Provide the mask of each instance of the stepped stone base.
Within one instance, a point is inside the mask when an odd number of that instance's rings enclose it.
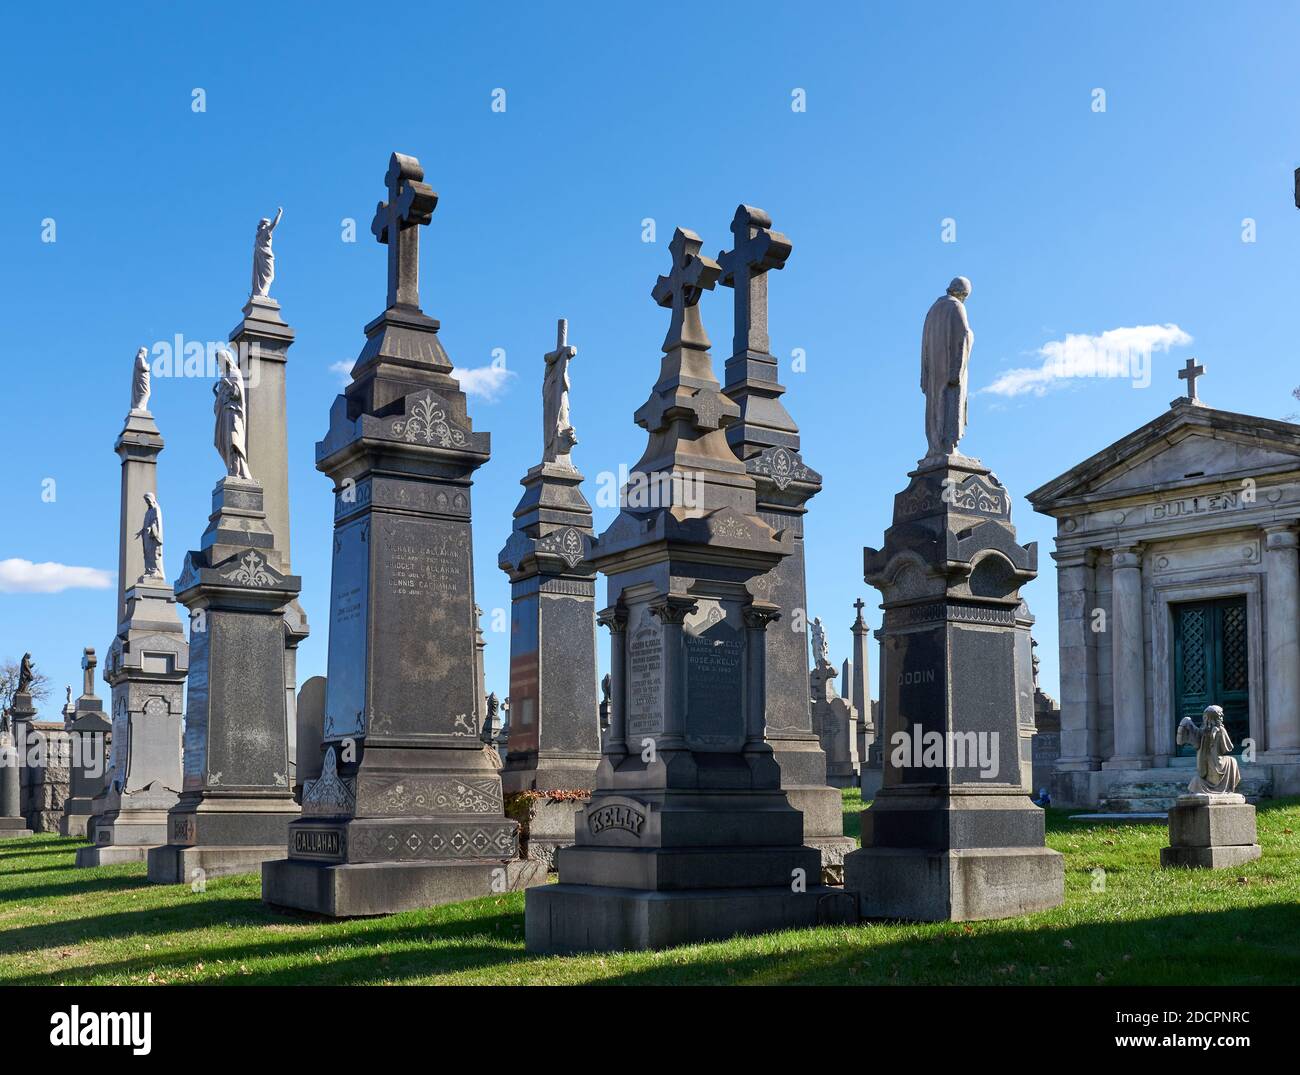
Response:
[[[538,799],[533,803],[528,825],[526,858],[543,864],[547,870],[554,871],[555,853],[559,848],[571,846],[574,842],[574,819],[578,812],[587,805],[588,800],[560,800]]]
[[[845,886],[859,896],[859,912],[863,918],[921,921],[970,921],[1013,917],[1059,906],[1064,901],[1064,860],[1062,854],[1046,848],[984,848],[942,851],[905,848],[867,847],[847,857],[845,864]]]
[[[790,805],[802,813],[804,821],[804,845],[818,851],[821,856],[821,882],[827,885],[838,885],[843,883],[843,863],[846,855],[856,850],[858,845],[855,839],[843,835],[843,800],[838,789],[822,786],[797,786],[784,789]]]
[[[167,844],[168,834],[168,815],[167,810],[122,812],[100,815],[95,827],[95,845],[78,850],[75,863],[76,867],[90,867],[128,862],[147,862],[150,849]]]
[[[546,864],[531,860],[475,862],[398,862],[325,864],[284,858],[284,847],[279,848],[275,859],[262,864],[262,896],[264,903],[339,918],[385,915],[516,890],[546,883]]]
[[[526,895],[526,947],[529,952],[550,953],[659,949],[683,944],[722,940],[738,935],[857,921],[853,897],[841,891],[818,885],[798,894],[787,887],[700,889],[685,891],[650,891],[564,883],[531,889]]]
[[[1092,771],[1057,771],[1052,774],[1049,785],[1053,806],[1113,813],[1165,813],[1184,795],[1195,770],[1193,757],[1174,764],[1142,769],[1104,769]],[[1242,783],[1238,790],[1251,803],[1267,797],[1300,794],[1300,765],[1262,762],[1241,765]]]
[[[1223,795],[1183,795],[1169,813],[1169,846],[1161,849],[1160,858],[1161,866],[1167,868],[1230,868],[1260,858],[1262,853],[1257,841],[1255,807],[1245,802],[1240,794]]]
[[[282,858],[285,852],[285,843],[239,846],[191,846],[165,845],[149,849],[147,855],[148,869],[147,880],[152,883],[169,884],[190,883],[197,879],[210,879],[222,876],[256,872],[264,862]]]
[[[78,848],[74,865],[79,868],[87,868],[125,863],[147,862],[151,846],[125,845],[104,845]]]
[[[18,817],[2,817],[0,821],[0,840],[23,838],[34,835],[33,831],[27,827],[25,819]]]

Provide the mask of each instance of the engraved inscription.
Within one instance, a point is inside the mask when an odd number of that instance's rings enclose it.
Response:
[[[663,678],[664,672],[662,630],[648,614],[638,629],[628,637],[627,684],[628,703],[626,729],[629,740],[634,746],[642,736],[661,734],[664,725]]]

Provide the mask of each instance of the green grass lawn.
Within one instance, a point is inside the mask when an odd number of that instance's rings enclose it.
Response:
[[[147,884],[142,864],[79,870],[71,865],[78,841],[45,836],[0,843],[0,984],[228,983],[233,984],[507,983],[1006,984],[1214,984],[1300,982],[1300,800],[1261,804],[1258,816],[1262,860],[1227,871],[1163,871],[1157,857],[1166,835],[1164,825],[1085,826],[1069,822],[1064,811],[1048,811],[1048,843],[1066,856],[1066,901],[1061,908],[1017,919],[966,924],[878,924],[793,931],[650,953],[557,958],[530,957],[523,948],[522,892],[372,920],[331,923],[272,910],[261,904],[258,875],[211,880],[204,891]],[[845,793],[846,832],[857,835],[859,798],[852,790]]]

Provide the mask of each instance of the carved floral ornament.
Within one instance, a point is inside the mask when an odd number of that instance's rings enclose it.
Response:
[[[229,571],[219,573],[222,578],[240,585],[256,587],[273,587],[277,581],[273,569],[269,569],[266,558],[252,549],[239,556],[237,565]]]
[[[467,434],[448,420],[444,405],[430,392],[426,392],[411,405],[407,418],[393,421],[390,432],[409,443],[420,443],[447,448],[466,446],[468,442]]]

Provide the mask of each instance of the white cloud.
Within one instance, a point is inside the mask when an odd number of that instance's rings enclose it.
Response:
[[[0,561],[0,592],[21,593],[57,593],[71,588],[105,589],[113,584],[113,573],[89,567],[72,566],[54,562],[34,563],[26,559],[11,558]]]
[[[351,382],[351,371],[355,362],[347,361],[338,361],[330,365],[329,370],[338,377],[341,383],[345,386]]]
[[[1150,384],[1151,354],[1191,343],[1193,338],[1176,324],[1159,325],[1144,325],[1107,330],[1098,335],[1068,334],[1064,340],[1049,341],[1037,350],[1043,361],[1039,367],[1016,368],[1004,372],[980,392],[1010,397],[1028,394],[1043,396],[1050,390],[1081,378],[1130,378],[1135,386],[1145,387]]]
[[[515,375],[503,366],[490,365],[476,368],[454,368],[451,375],[459,381],[462,390],[466,395],[479,397],[489,402],[495,401],[508,380]]]

